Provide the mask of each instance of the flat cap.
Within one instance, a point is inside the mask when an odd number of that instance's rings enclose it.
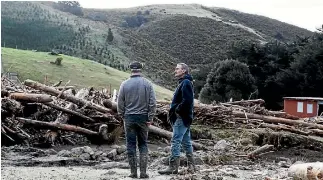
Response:
[[[143,67],[141,63],[137,62],[132,62],[129,67],[131,68],[129,69],[142,69],[142,67]]]

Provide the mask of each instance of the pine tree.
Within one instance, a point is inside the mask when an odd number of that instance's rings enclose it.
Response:
[[[112,30],[111,32],[111,28],[109,28],[108,33],[107,41],[110,42],[112,42],[114,38],[113,35]]]

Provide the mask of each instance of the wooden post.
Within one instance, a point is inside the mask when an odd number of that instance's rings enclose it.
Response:
[[[46,86],[48,78],[47,75],[45,75],[44,79],[44,83]]]

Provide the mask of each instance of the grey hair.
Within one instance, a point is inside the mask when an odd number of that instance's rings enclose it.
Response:
[[[185,74],[189,74],[189,68],[187,64],[183,63],[179,63],[176,65],[181,65],[182,69],[186,70],[185,71]]]

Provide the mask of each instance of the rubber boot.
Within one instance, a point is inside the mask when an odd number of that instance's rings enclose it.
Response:
[[[138,177],[137,172],[137,157],[134,155],[128,155],[128,159],[130,167],[131,172],[132,173],[128,176],[132,178],[136,178]]]
[[[140,178],[149,178],[148,174],[146,173],[147,169],[148,158],[147,154],[140,154],[140,159],[139,163],[140,169]]]
[[[190,173],[192,174],[196,172],[195,164],[193,156],[193,154],[186,154],[187,160],[187,168],[184,169],[178,172],[178,174],[183,175]]]
[[[187,159],[188,161],[188,165],[187,163],[188,169],[186,170],[190,173],[195,173],[196,171],[195,163],[194,159],[193,154],[186,154]]]
[[[167,174],[165,175],[174,174],[178,174],[178,170],[180,161],[179,157],[173,157],[175,158],[170,158],[169,163],[169,164],[168,168],[164,170],[158,171],[159,174]]]

